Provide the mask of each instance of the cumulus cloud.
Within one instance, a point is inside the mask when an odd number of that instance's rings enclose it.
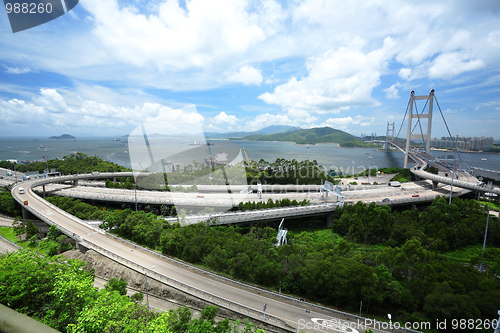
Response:
[[[463,53],[459,52],[450,52],[441,54],[433,61],[429,69],[429,78],[433,79],[437,78],[442,79],[449,79],[455,76],[464,72],[476,70],[484,68],[485,66],[484,62],[480,59],[473,60],[467,55]]]
[[[412,69],[410,68],[401,68],[398,75],[402,78],[404,79],[408,79],[412,74]]]
[[[267,113],[258,115],[252,120],[247,121],[247,126],[248,130],[258,130],[265,127],[272,125],[294,125],[293,121],[286,115],[278,115],[280,114],[275,115]]]
[[[71,125],[75,130],[86,128],[101,135],[102,129],[114,129],[134,127],[144,122],[150,122],[152,133],[160,133],[181,134],[194,132],[198,133],[205,118],[196,111],[195,106],[190,106],[176,109],[157,103],[146,102],[141,105],[133,107],[111,105],[90,100],[83,100],[80,105],[67,105],[64,97],[55,89],[48,89],[42,88],[37,96],[33,97],[32,101],[27,101],[15,99],[7,100],[0,100],[0,117],[6,127],[21,122],[39,127],[53,128],[57,126],[66,126]]]
[[[392,85],[388,88],[383,90],[385,93],[386,91],[386,97],[389,99],[397,99],[401,97],[398,95],[398,91],[397,87],[401,86],[399,85],[401,84],[397,83]]]
[[[389,37],[384,40],[383,47],[365,54],[355,47],[341,47],[336,50],[329,50],[320,56],[310,58],[306,65],[310,75],[300,79],[292,78],[286,83],[275,88],[272,93],[266,92],[258,97],[269,104],[277,104],[290,113],[306,112],[327,112],[336,113],[340,112],[340,108],[361,105],[374,105],[378,103],[371,95],[372,89],[379,85],[381,72],[385,67],[388,60],[393,57],[394,41]]]
[[[235,82],[242,83],[245,85],[259,85],[263,81],[263,77],[260,70],[254,68],[253,66],[246,65],[241,67],[238,71],[229,75],[227,79],[231,82]]]
[[[246,9],[247,2],[242,0],[226,1],[217,0],[208,2],[203,0],[186,1],[186,8],[180,7],[178,0],[168,0],[159,2],[150,15],[141,14],[136,7],[120,5],[116,0],[91,0],[81,3],[92,15],[95,27],[93,33],[107,51],[121,61],[142,67],[152,64],[159,69],[183,69],[193,67],[207,68],[244,53],[266,38],[266,31],[271,32],[277,30],[273,28],[280,19],[274,15],[281,10],[276,3],[266,7],[267,2],[263,3],[260,13],[249,13]],[[258,24],[264,22],[275,22],[266,27],[262,27]]]
[[[334,118],[330,118],[325,121],[323,125],[331,127],[337,129],[348,131],[350,125],[369,126],[375,121],[375,117],[369,117],[358,115],[353,118],[350,116],[346,117]]]
[[[238,121],[238,119],[233,115],[228,115],[224,112],[220,112],[219,114],[214,117],[214,121],[219,124],[224,123],[226,123],[232,125],[236,124]]]

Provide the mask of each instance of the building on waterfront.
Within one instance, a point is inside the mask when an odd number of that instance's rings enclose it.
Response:
[[[457,149],[462,150],[484,150],[493,147],[494,137],[479,137],[458,137],[458,141],[456,137],[442,137],[440,140],[436,138],[431,140],[431,147],[435,148],[454,149],[456,144]]]

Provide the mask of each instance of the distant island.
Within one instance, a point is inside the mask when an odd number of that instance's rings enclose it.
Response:
[[[307,144],[330,143],[336,143],[343,147],[354,147],[377,148],[381,145],[364,142],[357,137],[343,131],[327,127],[323,127],[321,128],[301,129],[293,131],[288,131],[283,133],[279,133],[264,135],[249,135],[242,138],[242,140],[263,141],[283,141],[294,142],[297,144]]]
[[[63,139],[67,140],[72,139],[77,139],[73,136],[68,134],[62,134],[64,135],[56,136],[49,137],[49,139]]]

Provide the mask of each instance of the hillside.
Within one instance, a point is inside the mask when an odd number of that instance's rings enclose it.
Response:
[[[264,135],[280,133],[288,132],[298,130],[302,128],[293,126],[283,125],[273,125],[266,127],[254,132],[233,132],[225,133],[205,132],[205,138],[240,138],[251,135]]]
[[[359,138],[345,132],[327,127],[320,128],[315,128],[275,134],[265,135],[251,135],[243,137],[242,140],[267,141],[290,141],[299,144],[333,143],[342,143],[354,140]]]
[[[75,137],[71,135],[67,134],[64,134],[60,136],[52,136],[48,138],[50,139],[75,139]]]

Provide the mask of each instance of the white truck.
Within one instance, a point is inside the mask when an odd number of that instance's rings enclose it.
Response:
[[[18,190],[19,194],[24,194],[25,192],[24,188],[22,187],[21,186]]]
[[[391,181],[393,182],[389,182],[389,186],[394,187],[400,187],[401,185],[401,183],[397,181]]]

